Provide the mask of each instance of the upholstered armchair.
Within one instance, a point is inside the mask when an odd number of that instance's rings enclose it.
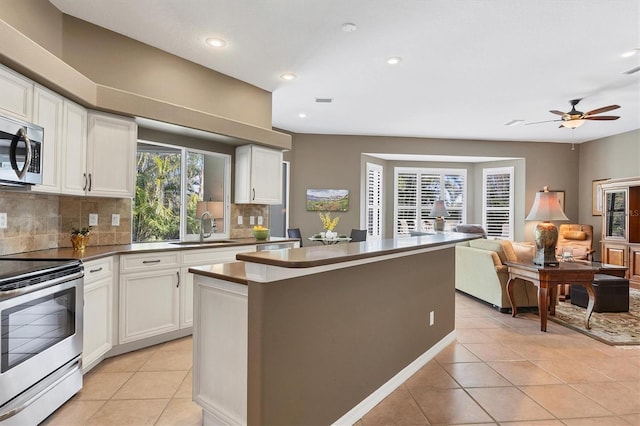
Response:
[[[565,247],[572,247],[572,255],[573,259],[582,260],[592,260],[592,255],[595,251],[593,248],[593,228],[591,225],[575,224],[561,224],[558,231],[558,238],[556,252],[558,256],[562,256],[562,249]]]

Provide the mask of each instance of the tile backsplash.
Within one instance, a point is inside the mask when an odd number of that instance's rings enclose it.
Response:
[[[127,244],[131,242],[131,199],[125,199],[63,196],[8,190],[0,192],[0,213],[7,213],[7,229],[0,229],[0,255],[5,255],[24,252],[62,247],[71,247],[69,233],[72,228],[88,227],[89,213],[98,213],[98,226],[93,227],[88,245]],[[111,226],[111,215],[115,213],[120,214],[120,225],[116,227]]]
[[[132,236],[132,199],[124,199],[72,196],[43,194],[21,190],[0,190],[0,213],[7,213],[7,229],[0,229],[0,255],[4,255],[63,247],[72,247],[69,235],[72,228],[81,228],[89,226],[89,214],[94,213],[98,214],[98,225],[92,228],[88,246],[120,244],[130,244]],[[231,204],[230,238],[248,238],[253,236],[250,219],[253,215],[256,224],[260,215],[266,227],[269,223],[269,205]],[[111,225],[112,214],[120,214],[120,226]],[[243,225],[238,225],[238,216],[243,216]]]

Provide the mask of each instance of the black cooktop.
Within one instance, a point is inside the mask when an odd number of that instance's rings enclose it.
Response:
[[[16,287],[12,284],[45,275],[58,274],[62,274],[66,273],[71,274],[82,268],[82,262],[78,260],[40,259],[30,259],[0,258],[0,291],[5,291]]]

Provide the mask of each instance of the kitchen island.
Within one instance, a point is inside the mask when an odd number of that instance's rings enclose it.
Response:
[[[439,233],[418,237],[238,254],[237,262],[190,268],[195,275],[194,302],[194,400],[204,408],[204,424],[245,424],[294,425],[353,424],[446,346],[455,339],[454,308],[454,248],[456,243],[479,237],[475,234]]]

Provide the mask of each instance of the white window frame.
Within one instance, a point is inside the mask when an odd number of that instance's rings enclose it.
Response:
[[[366,163],[366,186],[365,195],[366,199],[365,218],[365,227],[367,230],[367,240],[382,240],[383,218],[383,166],[372,163]]]
[[[482,192],[482,227],[486,230],[488,238],[514,240],[514,167],[485,168],[483,169]],[[488,188],[487,184],[489,177],[496,175],[508,175],[509,183],[508,206],[502,207],[488,206]],[[503,225],[500,233],[495,231],[495,227],[488,224],[488,215],[492,212],[507,212],[508,223]]]
[[[445,175],[456,175],[462,177],[463,181],[462,194],[462,206],[459,208],[452,208],[447,204],[448,209],[459,211],[460,223],[466,223],[467,199],[468,201],[467,192],[468,182],[466,169],[420,168],[394,167],[394,217],[393,234],[394,238],[409,236],[411,231],[425,231],[422,224],[426,215],[431,211],[432,205],[426,205],[422,204],[420,189],[420,183],[423,176],[431,176],[438,175],[440,181],[438,198],[443,199],[446,193],[445,188]],[[401,174],[414,174],[416,178],[416,193],[415,198],[417,202],[413,205],[405,205],[399,208],[398,176]],[[411,212],[413,209],[414,213],[409,219],[405,219],[407,212]],[[403,223],[401,223],[400,214],[401,209],[403,212]],[[447,224],[445,229],[449,229],[450,224]]]

